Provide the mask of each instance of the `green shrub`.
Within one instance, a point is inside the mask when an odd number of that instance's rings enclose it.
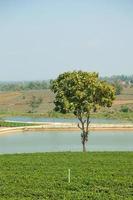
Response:
[[[128,111],[129,113],[129,107],[125,105],[123,107],[122,105],[120,111],[123,112],[127,113]]]

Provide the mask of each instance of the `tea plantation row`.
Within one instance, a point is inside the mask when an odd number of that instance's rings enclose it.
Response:
[[[45,200],[85,200],[89,199],[94,200],[129,200],[133,199],[133,152],[125,152],[93,153],[95,152],[87,153],[73,153],[70,152],[66,153],[43,153],[29,154],[7,155],[0,155],[0,200]],[[71,181],[72,182],[68,183],[68,169],[71,169]]]

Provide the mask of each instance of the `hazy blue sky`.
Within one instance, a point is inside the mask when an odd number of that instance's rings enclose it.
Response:
[[[60,73],[65,71],[76,70],[98,71],[101,76],[117,74],[133,74],[133,0],[0,0],[0,81],[23,80],[39,80],[55,78]]]

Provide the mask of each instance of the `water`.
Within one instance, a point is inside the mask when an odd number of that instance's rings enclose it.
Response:
[[[41,118],[30,117],[20,116],[17,116],[13,117],[7,117],[3,119],[13,121],[32,122],[78,122],[78,119],[74,118],[69,119],[59,118],[45,118],[39,117]],[[109,124],[127,123],[130,123],[128,122],[124,122],[120,120],[114,119],[97,119],[91,118],[91,123]]]
[[[49,131],[45,132],[45,131],[40,132],[35,131],[37,132],[22,132],[6,134],[0,135],[0,153],[18,153],[39,152],[49,152],[70,151],[82,151],[82,147],[80,137],[80,132],[76,131]],[[129,131],[123,131],[125,132],[119,131],[116,132],[112,131],[103,131],[105,132],[99,131],[100,132],[95,131],[91,131],[89,135],[89,140],[87,144],[87,151],[133,151],[133,131],[127,132]]]

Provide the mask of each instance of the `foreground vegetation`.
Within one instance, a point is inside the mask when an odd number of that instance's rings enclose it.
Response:
[[[115,200],[131,200],[133,193],[133,173],[132,169],[133,163],[133,153],[116,152],[112,153],[89,153],[41,153],[31,154],[9,155],[0,155],[0,199],[3,200],[37,200],[35,199],[44,200],[85,200],[89,199],[96,200],[108,200],[106,199]],[[68,177],[67,177],[69,167],[71,170],[71,183],[68,183]]]

